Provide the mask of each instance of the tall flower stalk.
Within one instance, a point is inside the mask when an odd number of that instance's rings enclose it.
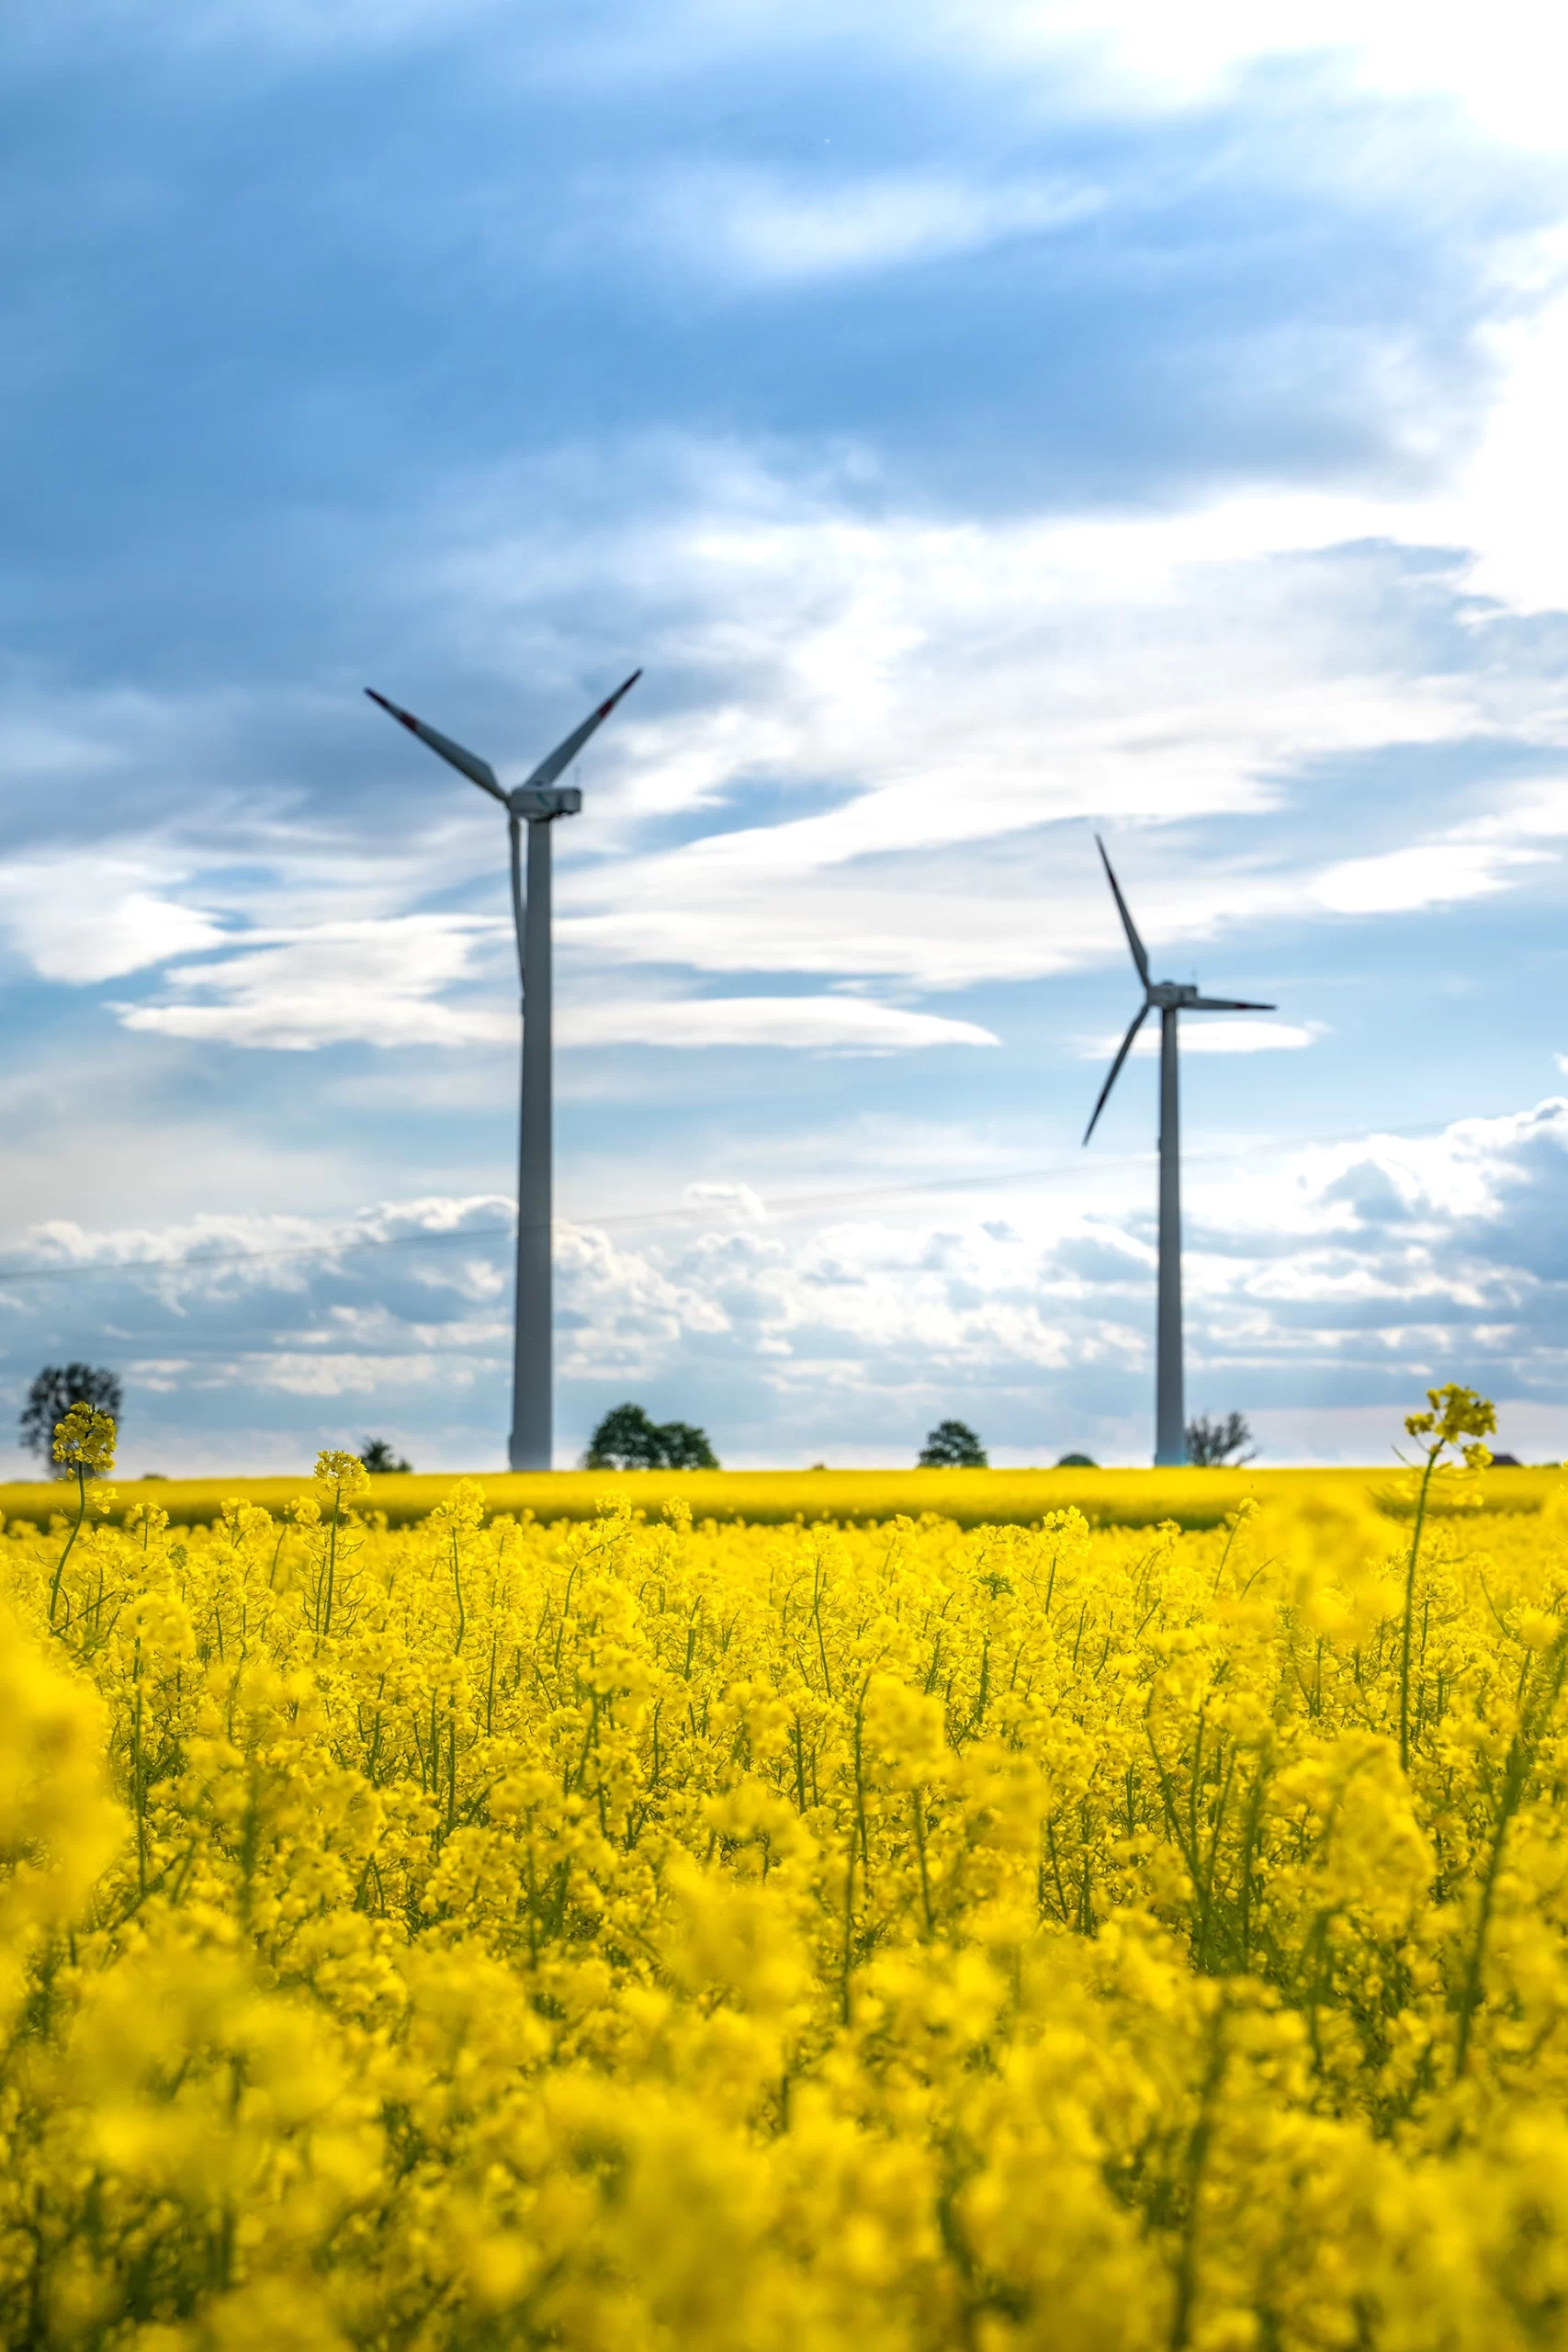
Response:
[[[78,1487],[78,1509],[76,1518],[53,1572],[49,1597],[49,1622],[52,1630],[55,1621],[63,1574],[85,1518],[87,1480],[107,1475],[113,1469],[117,1434],[113,1417],[84,1401],[77,1402],[53,1429],[52,1459],[74,1476]]]
[[[1446,1453],[1451,1458],[1457,1450],[1466,1468],[1476,1472],[1488,1466],[1492,1456],[1481,1440],[1496,1430],[1495,1406],[1469,1387],[1450,1384],[1428,1391],[1428,1410],[1406,1416],[1405,1430],[1417,1442],[1424,1456],[1406,1567],[1401,1639],[1399,1696],[1399,1749],[1401,1769],[1408,1773],[1410,1750],[1410,1683],[1417,1566],[1432,1482]]]

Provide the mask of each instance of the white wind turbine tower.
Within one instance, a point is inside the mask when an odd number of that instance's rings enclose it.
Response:
[[[641,674],[639,668],[516,787],[504,791],[489,763],[369,688],[370,699],[507,809],[509,822],[511,882],[523,998],[523,1032],[513,1410],[508,1462],[513,1470],[549,1470],[553,1455],[552,1315],[551,825],[559,817],[579,813],[581,790],[556,782]],[[521,831],[527,824],[526,899],[522,867]]]
[[[1274,1005],[1202,996],[1195,985],[1151,981],[1147,956],[1101,842],[1095,837],[1144,990],[1144,1001],[1123,1038],[1096,1104],[1083,1140],[1087,1145],[1118,1075],[1149,1012],[1157,1007],[1161,1017],[1156,1466],[1179,1465],[1186,1461],[1180,1227],[1178,1023],[1180,1012],[1273,1011]]]

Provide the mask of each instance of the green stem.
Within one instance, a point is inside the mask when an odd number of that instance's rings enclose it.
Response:
[[[342,1508],[342,1489],[340,1484],[335,1494],[333,1513],[330,1528],[323,1616],[320,1630],[323,1637],[330,1634],[333,1612],[335,1576],[335,1559],[338,1530]]]
[[[931,1896],[925,1824],[919,1789],[916,1788],[911,1793],[912,1807],[926,1937],[930,1938],[935,1932]]]
[[[1402,1636],[1400,1697],[1400,1759],[1402,1770],[1407,1772],[1409,1761],[1409,1694],[1416,1575],[1429,1487],[1440,1446],[1434,1446],[1428,1453],[1421,1484],[1406,1573]]]
[[[1475,1933],[1468,1961],[1461,2001],[1455,2060],[1456,2080],[1467,2072],[1473,2022],[1481,2003],[1487,1938],[1506,1834],[1523,1792],[1528,1760],[1528,1747],[1520,1733],[1516,1735],[1509,1750],[1488,1860],[1481,1890]]]
[[[1225,1997],[1223,1993],[1212,2021],[1207,2061],[1199,2093],[1198,2110],[1187,2146],[1188,2199],[1178,2258],[1168,2352],[1188,2352],[1198,2290],[1198,2262],[1201,2197],[1213,2129],[1214,2116],[1228,2062]]]
[[[450,1554],[456,1597],[457,1619],[454,1655],[460,1653],[466,1631],[466,1611],[461,1582],[457,1532],[455,1525],[449,1532]]]
[[[49,1623],[53,1626],[62,1573],[84,1521],[85,1510],[85,1468],[79,1461],[75,1466],[79,1488],[79,1508],[76,1520],[55,1569],[51,1584],[49,1607]]]
[[[863,1712],[870,1679],[868,1675],[863,1688],[853,1721],[853,1758],[856,1818],[862,1861],[868,1891],[870,1877],[869,1847],[863,1770]]]
[[[137,1851],[139,1892],[144,1901],[147,1891],[147,1847],[144,1762],[142,1736],[143,1703],[141,1644],[138,1634],[134,1651],[133,1678],[135,1692],[132,1732],[133,1800],[137,1829]]]
[[[1521,1804],[1536,1747],[1538,1727],[1554,1703],[1561,1686],[1564,1642],[1561,1634],[1554,1650],[1556,1675],[1552,1685],[1538,1702],[1530,1694],[1532,1661],[1527,1660],[1517,1699],[1517,1726],[1509,1746],[1486,1868],[1480,1893],[1476,1927],[1461,1990],[1455,2061],[1456,2080],[1467,2071],[1473,2024],[1483,1998],[1485,1954],[1496,1888],[1508,1829]]]
[[[851,1979],[853,1950],[853,1904],[857,1845],[852,1836],[848,1846],[844,1901],[844,1933],[841,1974],[840,2001],[841,2019],[845,2028],[851,2024],[852,2013]]]

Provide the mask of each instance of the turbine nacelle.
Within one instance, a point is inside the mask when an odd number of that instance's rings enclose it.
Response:
[[[1274,1011],[1275,1005],[1240,1000],[1224,1000],[1205,996],[1196,984],[1168,982],[1147,984],[1145,1009],[1231,1012],[1239,1011]]]
[[[548,821],[559,817],[581,813],[583,794],[576,786],[536,787],[525,786],[517,787],[506,794],[506,805],[514,819],[530,821]]]

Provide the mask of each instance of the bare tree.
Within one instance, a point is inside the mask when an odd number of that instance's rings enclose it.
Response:
[[[1234,1410],[1223,1420],[1200,1415],[1186,1425],[1187,1461],[1193,1466],[1238,1466],[1256,1458],[1257,1449],[1251,1447],[1251,1430],[1245,1416]]]

